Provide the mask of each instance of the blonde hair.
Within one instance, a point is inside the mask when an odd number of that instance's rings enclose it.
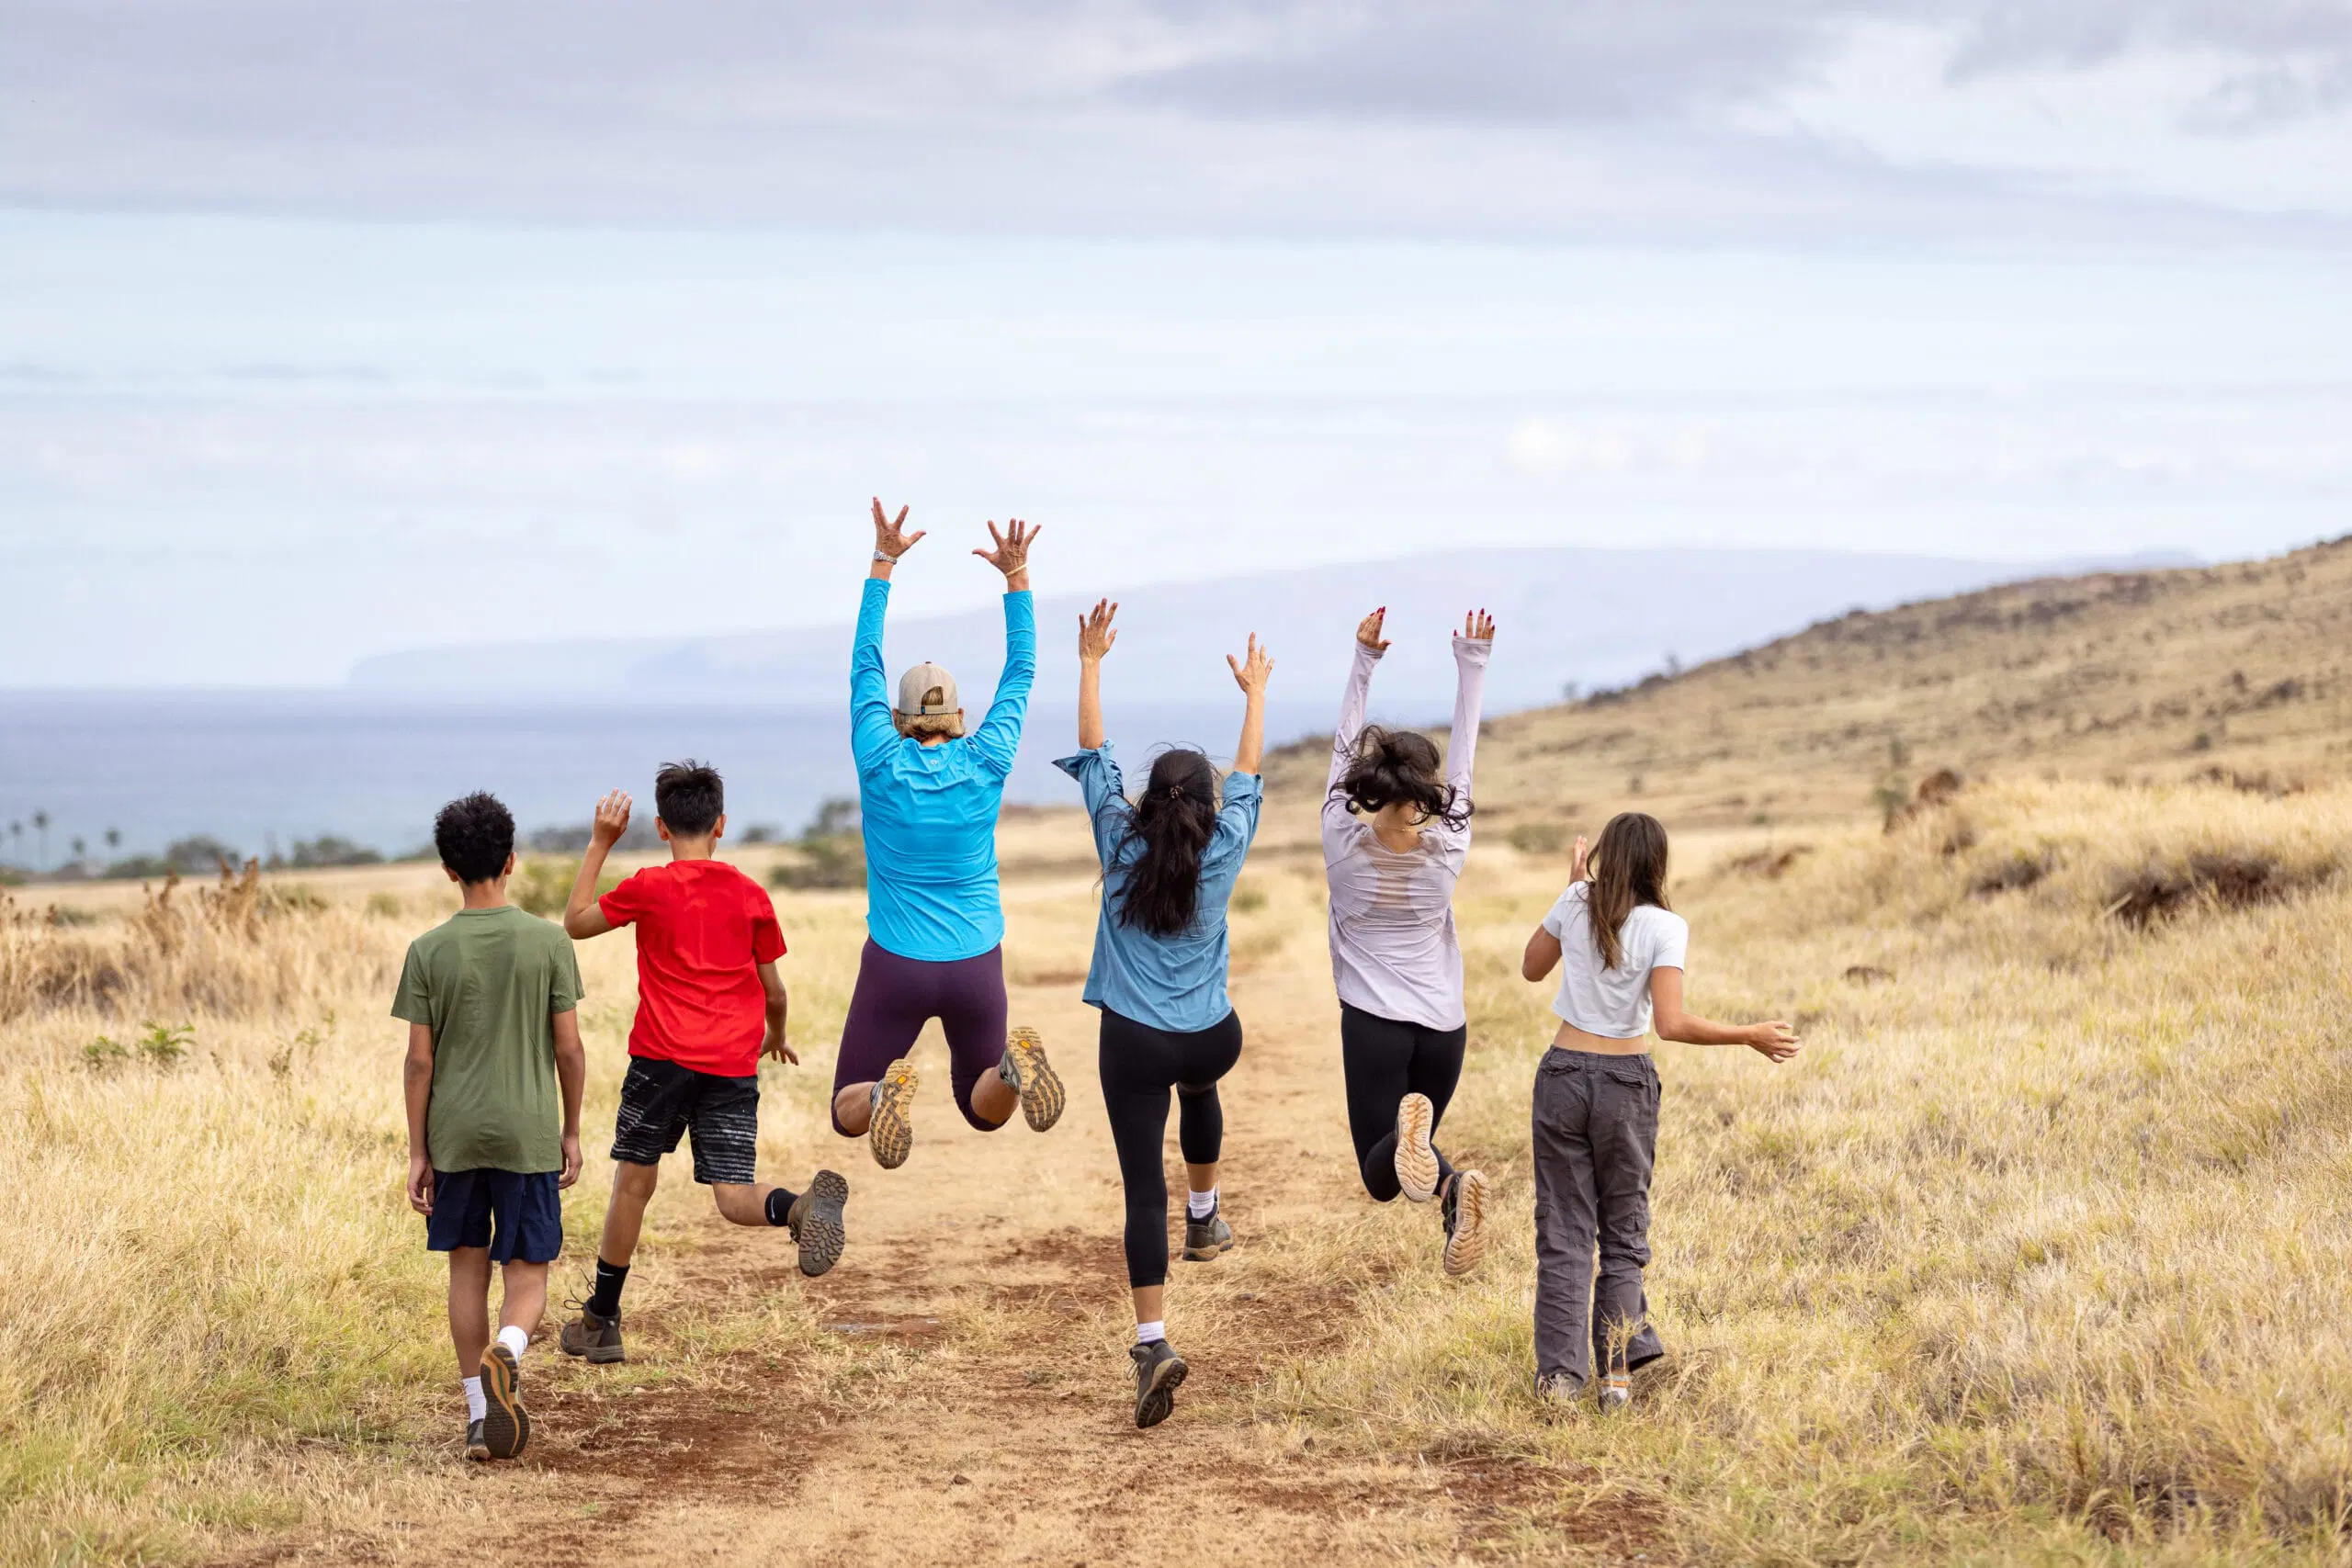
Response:
[[[912,715],[894,713],[894,722],[901,736],[919,739],[933,736],[954,739],[961,738],[965,732],[963,715],[959,712],[941,715]]]

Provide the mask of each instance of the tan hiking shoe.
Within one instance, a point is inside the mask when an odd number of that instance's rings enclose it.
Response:
[[[618,1315],[609,1320],[598,1317],[582,1303],[576,1303],[580,1315],[562,1324],[557,1343],[564,1355],[583,1359],[593,1364],[613,1364],[627,1360]]]
[[[897,1168],[908,1159],[912,1145],[911,1106],[919,1082],[919,1073],[910,1060],[903,1057],[891,1063],[876,1087],[868,1134],[870,1149],[877,1164],[885,1168]]]
[[[1440,1180],[1440,1168],[1431,1139],[1435,1116],[1432,1103],[1425,1094],[1410,1093],[1404,1096],[1398,1105],[1394,1158],[1396,1171],[1403,1195],[1414,1202],[1425,1202],[1434,1196]]]
[[[1063,1084],[1047,1061],[1040,1034],[1026,1027],[1011,1030],[1000,1071],[1016,1088],[1024,1116],[1032,1129],[1042,1133],[1052,1128],[1065,1109],[1067,1097]]]
[[[1133,1345],[1129,1350],[1136,1368],[1137,1390],[1135,1420],[1137,1428],[1148,1428],[1165,1420],[1172,1411],[1175,1392],[1188,1375],[1188,1365],[1165,1339]]]
[[[1488,1184],[1481,1173],[1475,1170],[1457,1170],[1447,1190],[1445,1206],[1446,1237],[1442,1255],[1444,1272],[1458,1276],[1470,1272],[1482,1259],[1486,1246],[1485,1227]]]

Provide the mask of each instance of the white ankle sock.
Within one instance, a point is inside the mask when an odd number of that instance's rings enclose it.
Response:
[[[1136,1332],[1137,1344],[1148,1344],[1165,1340],[1164,1320],[1156,1320],[1149,1322],[1137,1324]]]
[[[486,1396],[482,1389],[481,1377],[477,1375],[461,1380],[469,1413],[469,1423],[485,1418],[487,1406]]]
[[[528,1333],[519,1325],[506,1325],[500,1330],[496,1342],[507,1348],[518,1362],[528,1346]]]
[[[1219,1188],[1214,1187],[1205,1192],[1188,1191],[1187,1203],[1188,1217],[1194,1220],[1205,1219],[1217,1208]]]

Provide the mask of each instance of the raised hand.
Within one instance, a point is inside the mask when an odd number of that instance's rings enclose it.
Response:
[[[1081,615],[1079,620],[1079,655],[1082,662],[1099,662],[1115,643],[1117,633],[1112,623],[1118,606],[1114,602],[1101,600],[1090,614]]]
[[[1245,658],[1238,660],[1227,654],[1228,664],[1240,689],[1247,694],[1262,695],[1273,667],[1273,662],[1258,642],[1254,634],[1250,634]]]
[[[637,803],[629,798],[627,791],[617,789],[596,803],[596,818],[588,827],[588,841],[609,849],[621,841],[621,835],[628,831],[628,809]]]
[[[872,502],[872,516],[876,533],[876,550],[894,559],[902,556],[927,534],[923,529],[906,534],[902,529],[910,509],[902,505],[895,519],[888,517],[877,496]]]
[[[1466,615],[1463,636],[1464,640],[1479,641],[1492,641],[1495,626],[1493,620],[1483,608]]]
[[[1583,883],[1587,877],[1589,845],[1588,838],[1580,834],[1575,841],[1572,852],[1571,883]]]
[[[1786,1022],[1773,1021],[1749,1026],[1746,1043],[1775,1064],[1782,1063],[1793,1056],[1801,1047],[1793,1029]]]
[[[993,550],[975,549],[972,553],[989,563],[1009,578],[1026,570],[1028,551],[1042,532],[1042,526],[1031,526],[1017,519],[1011,519],[1006,533],[1000,533],[991,519],[987,525],[995,546]]]
[[[1356,639],[1359,644],[1384,654],[1391,645],[1382,637],[1386,606],[1382,606],[1364,617],[1357,629]]]

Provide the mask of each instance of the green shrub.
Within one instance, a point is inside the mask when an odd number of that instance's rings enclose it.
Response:
[[[534,859],[525,862],[508,887],[513,902],[533,914],[550,919],[560,918],[579,874],[582,860]],[[595,890],[599,897],[617,886],[622,879],[616,874],[607,874],[599,876]]]

